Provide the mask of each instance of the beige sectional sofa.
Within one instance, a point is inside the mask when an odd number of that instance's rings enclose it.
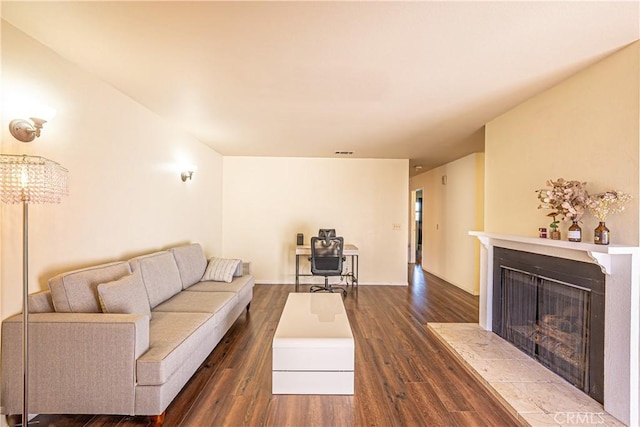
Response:
[[[61,274],[49,280],[49,290],[30,295],[29,346],[29,412],[48,414],[93,414],[162,415],[167,407],[245,309],[249,309],[253,293],[254,279],[243,274],[240,260],[207,259],[200,244],[190,244],[142,256],[126,261],[105,264]],[[21,345],[22,329],[21,314],[2,321],[2,407],[5,414],[19,414],[22,408]]]

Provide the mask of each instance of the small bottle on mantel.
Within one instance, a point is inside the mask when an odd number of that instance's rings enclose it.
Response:
[[[574,242],[581,242],[581,228],[578,224],[578,222],[574,220],[572,224],[568,229],[568,240]]]
[[[594,239],[594,243],[602,245],[608,245],[610,236],[610,230],[606,227],[605,222],[600,221],[598,226],[595,230]]]

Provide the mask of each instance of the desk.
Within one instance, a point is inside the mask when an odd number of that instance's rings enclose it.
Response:
[[[358,286],[359,248],[352,244],[344,244],[343,256],[351,258],[351,271],[343,276],[351,277],[353,285]],[[296,261],[295,284],[295,291],[299,292],[299,277],[310,276],[314,276],[311,274],[300,274],[300,257],[311,257],[311,245],[298,245],[295,250]]]

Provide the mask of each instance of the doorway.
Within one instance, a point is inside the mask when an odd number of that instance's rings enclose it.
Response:
[[[423,213],[423,189],[418,189],[416,190],[412,190],[411,195],[411,233],[409,237],[410,243],[409,245],[410,251],[409,257],[410,261],[420,266],[422,262],[422,235]]]
[[[423,191],[424,190],[420,189],[416,191],[415,215],[416,229],[416,250],[415,254],[416,264],[422,264],[422,232],[423,214],[422,216],[423,208]]]

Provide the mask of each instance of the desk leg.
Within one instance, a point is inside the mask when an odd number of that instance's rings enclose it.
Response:
[[[353,255],[351,256],[352,268],[352,273],[354,274],[353,279],[353,284],[358,287],[359,267],[359,255]]]
[[[299,288],[299,255],[296,255],[296,260],[295,283],[295,292],[298,292]]]

